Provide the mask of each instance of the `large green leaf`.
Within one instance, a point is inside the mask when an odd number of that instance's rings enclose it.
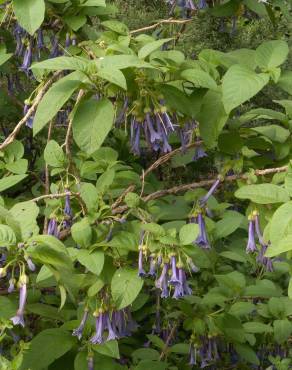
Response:
[[[271,243],[273,249],[274,245],[276,247],[280,240],[287,236],[290,232],[292,235],[292,202],[290,201],[280,206],[273,215],[269,225],[269,236]],[[270,254],[270,249],[269,252]]]
[[[20,175],[14,175],[2,178],[1,180],[0,178],[0,193],[7,189],[11,188],[12,187],[21,181],[28,176],[26,174],[22,174]]]
[[[90,271],[96,275],[100,275],[101,272],[103,268],[104,262],[104,253],[101,251],[94,251],[90,253],[90,251],[83,249],[78,252],[77,256],[77,260]]]
[[[218,239],[223,238],[233,233],[240,226],[244,219],[244,216],[237,212],[233,211],[226,211],[222,219],[216,223],[215,228],[215,238]]]
[[[223,128],[228,118],[228,116],[224,108],[222,101],[222,97],[221,92],[217,91],[211,91],[210,89],[203,99],[201,109],[197,117],[196,117],[199,122],[200,132],[202,139],[203,137],[204,142],[207,147],[211,148],[215,146],[219,135]]]
[[[36,30],[40,27],[44,19],[45,11],[45,4],[44,0],[13,0],[13,7],[15,15],[19,24],[32,36]]]
[[[73,238],[76,243],[82,247],[86,248],[90,245],[92,237],[92,229],[91,229],[89,220],[87,218],[83,218],[82,220],[73,224],[71,228],[71,233]]]
[[[199,233],[199,228],[198,224],[192,223],[184,225],[183,225],[181,229],[180,228],[179,236],[181,243],[184,245],[192,244],[196,239]]]
[[[44,158],[47,164],[53,167],[61,167],[64,165],[65,161],[65,155],[62,149],[59,144],[55,141],[54,140],[50,140],[47,144],[44,151]]]
[[[279,186],[272,184],[259,184],[257,185],[249,185],[243,186],[235,192],[235,196],[240,199],[249,199],[254,202],[260,204],[267,204],[287,202],[290,200],[287,190]]]
[[[273,257],[281,254],[282,253],[288,252],[292,250],[292,235],[290,234],[282,239],[276,244],[274,244],[270,246],[265,254],[268,257]]]
[[[113,299],[115,303],[117,309],[121,309],[126,307],[132,303],[138,295],[143,285],[143,281],[137,274],[137,270],[133,270],[128,268],[121,268],[116,271],[112,279],[111,286],[111,290]]]
[[[31,342],[29,349],[24,351],[23,361],[20,370],[28,370],[26,369],[41,370],[46,368],[58,358],[62,356],[72,348],[75,342],[75,340],[70,333],[60,329],[48,329],[44,330],[34,337]]]
[[[158,40],[148,43],[141,48],[138,53],[138,56],[140,59],[144,59],[154,51],[158,49],[164,44],[169,41],[173,39],[171,38],[164,38],[166,39],[162,39]]]
[[[279,66],[284,63],[288,55],[289,51],[288,45],[285,41],[281,40],[270,40],[272,41],[267,41],[261,44],[256,50],[256,54],[255,58],[257,65],[261,68],[266,69],[270,69]]]
[[[0,225],[0,247],[7,247],[7,249],[10,245],[14,245],[16,242],[16,237],[14,232],[9,226],[5,225]]]
[[[264,136],[269,138],[271,140],[276,142],[283,143],[287,140],[290,135],[290,131],[280,126],[271,124],[272,125],[265,126],[255,127],[251,129]]]
[[[81,83],[80,78],[81,77],[79,72],[74,72],[69,75],[61,79],[52,85],[52,86],[45,94],[37,108],[34,120],[33,127],[33,132],[34,136],[44,128],[45,126],[57,113],[68,100]]]
[[[223,96],[223,102],[225,109],[229,113],[233,109],[252,98],[254,96],[267,84],[269,80],[269,76],[263,73],[257,74],[253,71],[245,66],[239,65],[233,65],[226,73],[223,78],[222,86]]]
[[[21,232],[22,239],[25,240],[39,232],[39,228],[37,223],[37,219],[39,212],[39,208],[35,203],[30,201],[20,202],[15,204],[9,211],[9,212],[12,217],[14,221],[16,221],[20,228]]]
[[[0,56],[0,66],[10,59],[10,57],[14,54],[8,53],[10,54],[2,53],[1,51]]]
[[[193,83],[195,87],[200,87],[210,89],[217,89],[217,85],[213,78],[206,72],[199,69],[186,69],[188,70],[184,70],[181,74],[182,78]]]
[[[97,74],[99,77],[112,83],[115,84],[125,90],[127,89],[127,85],[125,76],[123,74],[119,69],[106,68],[102,68],[98,70]]]
[[[78,57],[73,57],[62,56],[58,57],[49,59],[36,63],[32,65],[31,69],[38,69],[43,70],[41,69],[54,70],[67,70],[86,71],[90,63],[90,61],[84,58]]]
[[[284,71],[281,75],[278,81],[278,86],[279,86],[285,91],[289,94],[292,95],[292,71]]]
[[[79,147],[88,154],[94,153],[102,144],[109,132],[113,124],[114,114],[114,110],[112,104],[108,99],[104,99],[97,101],[92,99],[82,102],[78,107],[73,119],[73,137]]]

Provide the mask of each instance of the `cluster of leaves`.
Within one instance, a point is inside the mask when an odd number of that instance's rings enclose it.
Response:
[[[196,58],[188,58],[177,47],[179,34],[191,23],[192,10],[181,13],[182,2],[170,2],[174,16],[188,17],[167,20],[150,29],[131,30],[115,18],[117,7],[102,0],[0,0],[1,37],[0,58],[1,87],[0,102],[0,319],[1,369],[137,369],[231,368],[289,369],[291,365],[292,315],[292,199],[291,133],[292,127],[292,71],[284,67],[289,53],[288,43],[284,39],[265,41],[255,49],[244,48],[226,52],[208,49],[201,50]],[[230,0],[222,2],[206,1],[199,11],[229,21],[246,13],[254,17],[269,17],[272,23],[281,16],[289,18],[290,1],[271,1],[267,3],[245,0]],[[267,106],[259,106],[256,99],[272,88],[276,99]],[[187,183],[185,169],[192,173],[192,183]]]

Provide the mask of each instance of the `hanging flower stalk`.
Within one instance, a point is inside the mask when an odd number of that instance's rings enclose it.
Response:
[[[25,325],[24,316],[24,312],[27,296],[27,289],[28,277],[24,274],[22,274],[19,279],[18,286],[19,284],[19,307],[15,316],[14,315],[11,319],[14,325],[21,325],[23,328]]]

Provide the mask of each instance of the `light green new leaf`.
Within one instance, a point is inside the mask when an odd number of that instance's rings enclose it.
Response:
[[[166,39],[162,39],[158,40],[148,43],[141,48],[138,53],[138,57],[141,59],[144,59],[154,51],[158,49],[167,42],[168,42],[173,39],[171,38],[164,38]]]
[[[129,34],[129,30],[127,26],[125,24],[115,20],[109,20],[101,23],[102,25],[103,26],[108,29],[122,35],[127,35]]]
[[[266,257],[273,257],[281,254],[282,253],[288,252],[292,250],[292,236],[291,234],[285,237],[276,244],[270,246],[265,254]]]
[[[15,204],[9,211],[9,212],[12,217],[14,221],[16,221],[20,228],[23,240],[25,240],[39,232],[39,228],[36,221],[39,213],[39,208],[34,202],[30,201],[20,202]]]
[[[10,245],[14,245],[16,242],[16,237],[14,232],[9,226],[5,225],[0,225],[0,247],[4,247],[8,248]]]
[[[216,223],[214,232],[215,234],[215,238],[218,239],[223,238],[233,233],[240,226],[244,219],[243,215],[237,212],[233,211],[226,211],[222,219]]]
[[[126,307],[131,304],[135,300],[142,288],[143,284],[143,280],[139,277],[138,278],[137,270],[133,270],[128,268],[121,268],[116,271],[112,279],[111,286],[111,290],[113,299],[115,303],[117,309],[121,309]]]
[[[270,249],[277,245],[280,241],[290,233],[292,233],[292,202],[290,201],[280,206],[273,215],[273,216],[270,222],[269,231],[269,236],[271,243],[272,247],[268,248],[270,253]]]
[[[196,239],[199,233],[199,228],[198,224],[192,223],[184,225],[183,225],[179,232],[179,236],[180,242],[184,245],[188,245],[193,243]]]
[[[88,154],[94,153],[102,144],[112,127],[114,116],[114,110],[112,104],[108,99],[104,99],[97,101],[92,99],[83,102],[78,106],[73,119],[73,136],[75,141],[80,148],[81,149]]]
[[[36,113],[34,118],[33,131],[34,136],[42,130],[45,126],[57,113],[68,100],[74,92],[79,86],[81,82],[79,78],[80,74],[79,72],[74,72],[69,75],[61,79],[52,85],[52,86],[45,94],[37,108]]]
[[[243,186],[235,192],[235,196],[240,199],[249,199],[255,203],[262,204],[282,203],[290,201],[289,195],[286,189],[282,188],[279,186],[272,184],[259,184],[257,185],[249,185]]]
[[[83,249],[79,251],[77,255],[77,260],[91,272],[96,275],[100,275],[104,265],[104,253],[101,251],[95,251],[91,253],[90,252],[89,250]]]
[[[93,350],[105,356],[107,356],[113,358],[119,359],[120,357],[118,343],[116,340],[112,340],[110,341],[105,343],[101,345],[99,345],[93,346]]]
[[[65,161],[65,155],[62,149],[59,144],[55,141],[54,140],[50,140],[47,144],[44,151],[44,158],[47,164],[53,167],[61,167],[64,165]]]
[[[53,329],[47,329],[42,331],[34,337],[30,343],[29,349],[24,352],[23,362],[22,362],[20,370],[28,370],[26,369],[40,370],[46,368],[58,358],[62,356],[72,348],[75,342],[75,340],[72,336],[70,332],[55,328]]]
[[[101,78],[110,82],[117,85],[125,90],[127,89],[127,84],[126,79],[122,72],[118,69],[113,70],[112,68],[108,69],[106,68],[102,68],[98,70],[97,75]]]
[[[85,218],[80,221],[73,224],[71,228],[71,233],[74,241],[80,246],[85,248],[89,246],[91,242],[92,236],[92,230],[90,226],[90,224],[87,218]]]
[[[13,7],[15,15],[19,24],[32,36],[36,30],[40,27],[44,19],[45,11],[45,4],[44,0],[13,0]]]
[[[233,65],[226,73],[223,78],[222,88],[223,94],[223,102],[226,112],[229,113],[233,109],[237,107],[250,99],[254,96],[267,84],[269,80],[269,76],[263,73],[257,74],[253,71],[246,67],[241,65]]]
[[[0,193],[12,187],[21,181],[28,176],[24,174],[20,174],[22,175],[14,175],[2,178],[1,180],[0,178]]]
[[[213,78],[206,72],[199,69],[186,69],[188,70],[185,70],[181,73],[181,77],[188,81],[192,82],[193,83],[195,87],[199,87],[204,88],[217,90],[217,85]]]
[[[267,41],[263,43],[256,49],[256,53],[255,58],[257,65],[261,68],[265,69],[269,69],[277,67],[284,63],[287,58],[289,51],[288,45],[285,41],[279,40],[270,40],[272,41]]]
[[[77,31],[86,23],[87,19],[85,15],[68,15],[63,18],[65,22],[73,31]]]
[[[23,174],[27,172],[28,164],[28,160],[23,158],[14,162],[6,164],[6,169],[15,174],[19,175]]]
[[[290,131],[280,126],[271,124],[272,125],[256,127],[252,128],[253,131],[255,131],[260,134],[267,137],[271,140],[276,142],[283,143],[287,140],[290,135]]]
[[[10,59],[10,57],[14,54],[10,53],[8,54],[5,53],[1,53],[0,56],[0,66]]]

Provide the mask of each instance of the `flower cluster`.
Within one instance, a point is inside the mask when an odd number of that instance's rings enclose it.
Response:
[[[93,344],[101,344],[105,342],[129,336],[137,329],[137,323],[133,319],[129,307],[121,310],[115,310],[111,312],[102,308],[94,312],[93,315],[95,318],[95,334],[91,337],[90,342]],[[82,319],[78,328],[73,331],[72,335],[77,337],[79,340],[82,338],[83,332],[89,315],[89,311],[86,307]]]
[[[273,264],[271,259],[264,256],[268,248],[268,244],[264,241],[260,226],[259,215],[258,211],[253,211],[249,217],[248,240],[246,250],[247,253],[253,253],[258,252],[256,259],[257,263],[265,267],[266,271],[273,272]],[[256,236],[261,247],[259,251],[256,244]]]
[[[193,366],[198,364],[198,356],[200,359],[200,367],[203,368],[207,367],[214,363],[220,359],[218,350],[217,339],[216,337],[212,337],[202,336],[200,339],[200,345],[196,344],[192,342],[190,343],[189,354],[189,365]]]

